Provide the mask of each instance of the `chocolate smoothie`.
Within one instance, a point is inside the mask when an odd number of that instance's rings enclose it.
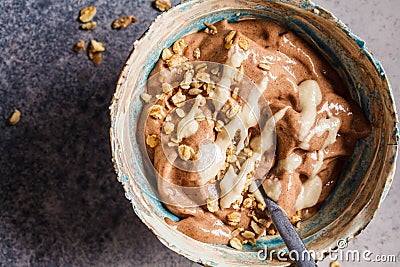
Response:
[[[191,34],[180,39],[170,48],[165,48],[151,75],[163,73],[157,80],[158,85],[148,87],[147,93],[142,95],[143,100],[157,99],[144,110],[149,114],[146,122],[145,133],[148,154],[157,173],[158,191],[161,199],[170,211],[182,219],[176,223],[166,218],[167,223],[183,233],[199,241],[210,243],[229,244],[238,250],[247,242],[254,244],[262,236],[276,234],[276,230],[266,212],[265,203],[255,185],[254,179],[264,179],[263,186],[268,195],[280,205],[294,224],[315,214],[339,178],[345,160],[353,154],[357,139],[370,135],[371,127],[357,104],[352,100],[344,83],[327,61],[303,40],[285,28],[270,21],[252,19],[229,24],[226,20],[207,25],[204,31]],[[172,81],[167,73],[181,75],[180,82]],[[195,62],[215,62],[225,64],[221,67]],[[243,82],[244,76],[257,86],[257,91],[248,83]]]

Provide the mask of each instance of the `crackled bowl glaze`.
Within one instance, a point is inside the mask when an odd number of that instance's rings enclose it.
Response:
[[[136,126],[143,106],[140,96],[150,72],[158,59],[163,48],[168,47],[181,36],[203,29],[203,21],[214,22],[227,18],[231,21],[237,21],[244,18],[260,18],[275,21],[295,32],[315,47],[336,69],[348,85],[352,97],[360,106],[373,126],[371,135],[367,138],[359,141],[353,156],[349,159],[336,186],[317,214],[302,224],[299,233],[308,248],[324,255],[337,248],[337,240],[342,239],[347,241],[361,232],[371,220],[388,191],[394,175],[398,137],[396,109],[388,80],[381,65],[366,48],[364,41],[353,34],[348,27],[326,10],[309,1],[261,0],[244,1],[236,0],[192,0],[177,6],[159,16],[141,39],[134,44],[134,49],[128,59],[119,79],[111,107],[111,127],[110,131],[113,159],[118,177],[124,188],[126,197],[130,200],[137,215],[168,248],[198,263],[214,266],[263,265],[279,266],[287,264],[276,260],[270,261],[260,260],[257,252],[266,247],[277,250],[286,248],[278,236],[267,237],[261,240],[254,246],[245,246],[243,251],[235,250],[227,246],[205,244],[192,239],[174,230],[163,221],[166,216],[173,220],[179,220],[165,208],[156,197],[154,191],[154,177],[145,171],[144,165],[148,163],[141,152],[141,137],[144,131]]]

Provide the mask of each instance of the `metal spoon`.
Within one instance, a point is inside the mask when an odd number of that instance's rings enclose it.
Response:
[[[262,185],[262,180],[256,180],[257,185],[265,200],[270,216],[280,235],[287,247],[289,251],[296,251],[299,258],[295,260],[298,267],[312,267],[317,266],[313,258],[305,246],[303,242],[297,232],[293,226],[290,222],[284,211],[272,200],[268,197]]]

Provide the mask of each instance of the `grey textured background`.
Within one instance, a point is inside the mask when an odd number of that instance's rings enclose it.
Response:
[[[0,5],[0,229],[0,266],[171,266],[185,266],[196,265],[166,249],[141,222],[133,212],[116,179],[112,165],[108,138],[109,114],[108,107],[119,72],[131,50],[133,41],[138,39],[159,12],[152,7],[151,1],[141,0],[86,1],[40,0],[1,0]],[[384,65],[393,87],[396,100],[400,100],[399,54],[400,50],[400,0],[366,0],[328,1],[318,0],[317,2],[331,10],[352,28],[354,32],[366,40],[367,44]],[[370,250],[375,254],[395,254],[399,262],[400,228],[398,177],[376,217],[362,235],[349,243],[349,249]],[[103,64],[96,69],[83,53],[76,54],[70,49],[77,40],[82,39],[88,41],[93,38],[103,41],[106,47]],[[87,32],[79,30],[77,19],[78,11],[88,4],[93,4],[99,9],[95,19],[99,24],[95,30]],[[110,24],[117,16],[135,14],[140,21],[121,31],[111,31]],[[21,122],[15,126],[6,126],[6,120],[15,107],[22,111]],[[358,266],[397,266],[393,264],[364,263]],[[353,262],[343,266],[356,266]],[[327,267],[328,259],[322,265]]]

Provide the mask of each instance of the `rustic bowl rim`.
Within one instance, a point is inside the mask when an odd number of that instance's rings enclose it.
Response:
[[[382,80],[387,84],[388,92],[391,102],[390,108],[394,113],[393,117],[394,121],[393,129],[394,134],[393,138],[396,142],[392,145],[391,150],[387,152],[393,161],[387,173],[386,182],[377,207],[374,211],[372,218],[374,217],[382,202],[386,197],[392,183],[395,173],[399,135],[398,132],[398,118],[392,89],[385,72],[381,64],[365,45],[365,42],[351,31],[342,21],[329,11],[315,4],[309,0],[297,0],[293,1],[283,0],[272,0],[269,2],[278,2],[286,4],[291,4],[301,8],[315,10],[323,12],[332,19],[336,21],[337,25],[346,35],[359,44],[365,54],[374,65],[376,69],[380,72]],[[119,76],[114,95],[110,107],[110,115],[111,121],[110,136],[112,151],[112,158],[115,170],[120,183],[124,174],[118,165],[118,160],[115,155],[119,153],[118,147],[115,143],[118,137],[113,126],[113,120],[118,112],[118,95],[123,85],[126,81],[132,63],[132,59],[136,49],[147,35],[151,34],[152,30],[157,27],[158,22],[166,17],[173,11],[179,10],[184,10],[194,3],[201,3],[205,0],[190,0],[188,1],[182,1],[182,3],[161,14],[154,20],[140,39],[134,42],[133,48],[129,55],[127,60]],[[135,199],[128,195],[126,191],[126,196],[132,203],[135,212],[142,221],[157,237],[162,243],[175,252],[184,256],[193,261],[204,264],[210,263],[200,261],[200,257],[195,257],[194,254],[188,254],[173,245],[169,244],[167,240],[142,217],[142,211],[135,208]],[[371,222],[369,221],[364,223],[362,227],[355,231],[345,240],[348,241],[358,235]],[[330,251],[334,250],[336,248],[331,248]],[[325,256],[327,256],[329,251]]]

